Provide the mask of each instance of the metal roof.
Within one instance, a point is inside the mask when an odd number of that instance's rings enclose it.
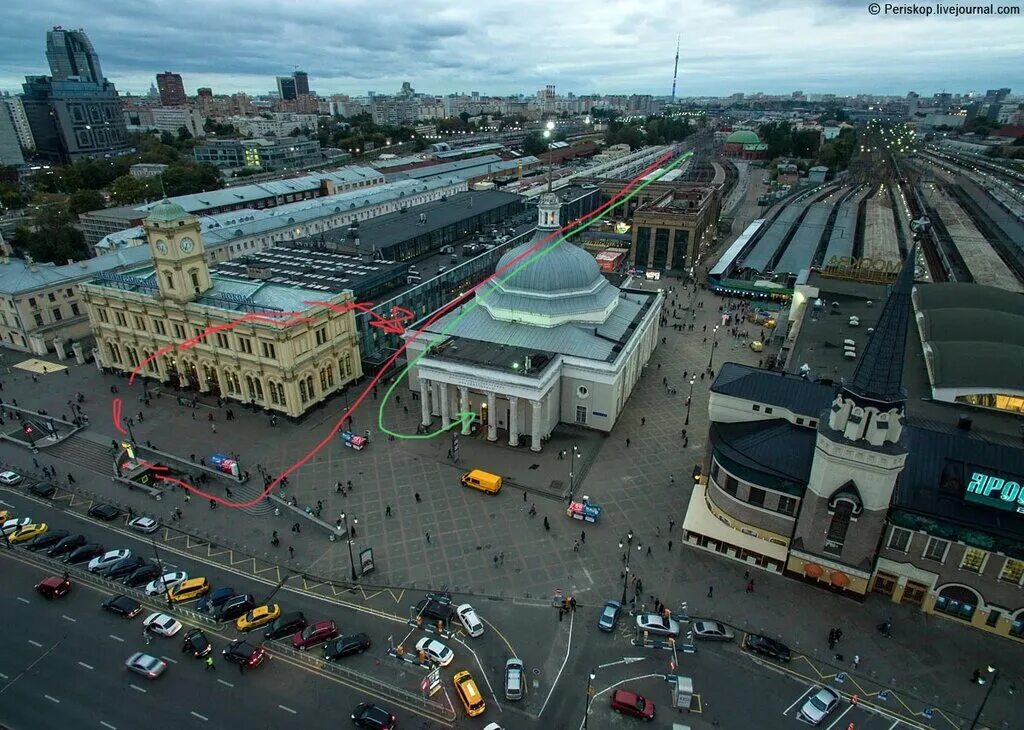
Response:
[[[137,265],[150,259],[149,247],[135,246],[75,263],[58,266],[51,263],[36,263],[34,272],[23,259],[11,258],[0,264],[0,294],[11,295],[34,292],[53,286],[65,285],[70,286],[91,278],[102,272],[109,272]]]
[[[765,370],[735,363],[727,362],[722,365],[711,387],[712,392],[787,409],[796,414],[816,419],[829,408],[836,395],[836,386],[809,381],[797,375],[782,372]]]
[[[729,461],[723,464],[729,471],[735,473],[738,467],[745,471],[756,473],[758,478],[752,481],[760,485],[782,490],[801,498],[809,479],[813,460],[817,433],[815,429],[795,425],[784,419],[731,423],[711,422],[710,439],[719,462],[723,457]],[[746,473],[735,474],[741,478],[750,478]],[[769,477],[772,483],[766,483],[765,477]]]

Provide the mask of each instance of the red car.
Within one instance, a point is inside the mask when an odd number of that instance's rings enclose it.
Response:
[[[306,628],[301,631],[294,634],[292,638],[292,644],[295,649],[303,650],[337,637],[339,633],[336,625],[333,620],[325,620],[309,624]]]
[[[638,693],[620,689],[613,692],[610,700],[611,708],[618,712],[652,722],[655,716],[655,704]]]
[[[69,578],[54,576],[50,576],[40,581],[34,588],[47,599],[60,598],[70,590],[72,585]]]

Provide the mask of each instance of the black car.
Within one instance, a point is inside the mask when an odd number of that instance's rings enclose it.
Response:
[[[126,618],[132,618],[142,611],[142,605],[136,600],[132,598],[121,594],[118,594],[110,597],[102,603],[102,607],[106,610]]]
[[[143,586],[160,577],[163,573],[160,566],[150,563],[144,563],[130,573],[123,577],[121,582],[125,585],[131,587],[136,587]]]
[[[753,653],[759,654],[781,662],[789,662],[791,659],[791,651],[789,647],[779,642],[767,637],[751,634],[746,637],[745,648]]]
[[[55,485],[47,482],[37,482],[28,488],[28,492],[36,496],[49,499],[55,495],[57,489]]]
[[[281,615],[273,621],[264,634],[266,639],[273,640],[288,637],[306,628],[308,622],[305,618],[303,612],[289,612]]]
[[[212,652],[213,647],[203,631],[199,629],[192,629],[185,633],[182,651],[184,653],[191,653],[196,657],[202,657]]]
[[[131,555],[96,571],[96,575],[101,575],[111,580],[115,580],[123,577],[129,575],[139,568],[147,565],[147,561],[139,556]]]
[[[119,509],[111,505],[103,503],[99,503],[92,506],[88,511],[88,515],[105,521],[111,521],[117,518],[122,513]]]
[[[86,544],[87,540],[85,536],[81,534],[66,536],[60,540],[54,545],[47,550],[47,555],[51,557],[58,557],[74,550]]]
[[[257,605],[254,597],[249,594],[241,594],[233,597],[227,600],[222,606],[217,618],[221,621],[233,620],[253,609]]]
[[[243,640],[234,640],[221,652],[226,660],[236,664],[243,668],[250,668],[258,666],[267,657],[266,652],[263,646],[251,644]]]
[[[67,530],[60,529],[58,530],[50,530],[27,542],[24,546],[31,551],[37,551],[47,549],[55,545],[70,534]]]
[[[103,545],[96,543],[88,543],[71,551],[62,561],[69,564],[77,564],[89,561],[96,557],[103,555],[106,551]]]
[[[330,641],[325,644],[324,651],[324,658],[328,660],[336,660],[354,654],[361,653],[371,647],[371,639],[364,632],[352,635],[346,635]]]
[[[396,717],[382,707],[369,703],[360,703],[353,711],[351,717],[353,724],[359,727],[368,728],[375,730],[390,730],[395,727]]]
[[[213,613],[214,609],[219,607],[237,595],[231,587],[222,587],[216,589],[200,598],[195,609],[205,613]]]
[[[432,598],[424,598],[415,606],[417,614],[429,620],[440,620],[446,622],[450,621],[455,612],[454,609],[450,603],[442,602]]]

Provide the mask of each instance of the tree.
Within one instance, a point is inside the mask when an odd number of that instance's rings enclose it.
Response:
[[[130,175],[125,175],[115,179],[110,188],[112,198],[120,205],[129,205],[141,202],[150,197],[155,197],[156,193],[151,193],[150,182],[153,178],[140,179]]]
[[[14,209],[21,208],[26,204],[26,199],[21,190],[17,185],[9,183],[0,183],[0,209]]]
[[[217,168],[208,164],[178,163],[169,166],[162,175],[164,187],[168,196],[174,196],[190,194],[223,188],[224,182]]]
[[[461,119],[463,123],[468,125],[469,120],[471,116],[468,112],[464,111],[459,114],[459,118]]]
[[[187,128],[186,126],[181,126],[177,131],[177,142],[183,143],[193,139],[193,136]]]
[[[532,132],[524,137],[522,148],[525,155],[539,156],[546,152],[548,148],[548,142],[540,132]]]
[[[105,200],[103,196],[99,191],[87,189],[77,191],[71,194],[68,200],[68,207],[71,213],[76,215],[105,207]]]

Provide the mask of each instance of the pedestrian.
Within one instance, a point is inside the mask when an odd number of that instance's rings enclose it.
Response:
[[[580,543],[585,544],[586,542],[586,535],[584,530],[581,530]]]
[[[669,521],[669,531],[671,532],[674,526],[675,522],[673,518],[669,518],[668,523]]]
[[[385,516],[388,517],[392,517],[392,512],[391,507],[388,503],[386,506]]]
[[[708,588],[707,597],[709,598],[713,598],[713,585],[709,585]]]
[[[641,420],[641,425],[644,426],[646,422],[646,418],[644,417],[642,417]]]
[[[674,485],[674,480],[675,482],[674,476],[673,474],[670,474],[670,485]]]
[[[573,547],[574,552],[579,552],[580,545],[579,541],[574,540]]]
[[[425,534],[426,541],[429,545],[431,541],[430,534],[428,530]]]
[[[421,501],[421,497],[419,493],[418,492],[414,494],[415,500],[418,503],[422,502]]]
[[[191,498],[191,493],[190,491],[186,491],[184,498],[184,500],[186,503],[190,502]]]
[[[524,489],[523,494],[523,499],[524,503],[527,502],[527,493]]]
[[[828,646],[830,650],[834,649],[836,642],[835,629],[831,629],[828,636]]]
[[[669,540],[667,544],[667,548],[669,552],[671,552],[673,544],[673,540]]]
[[[336,482],[335,488],[335,492],[338,493],[342,493],[343,491],[342,485],[340,480]]]
[[[647,550],[646,554],[648,557],[652,555],[652,549],[650,545],[649,544]]]
[[[625,440],[626,447],[629,448],[630,446],[631,441],[629,437],[628,436]]]
[[[750,573],[748,568],[746,571],[745,569],[744,578],[745,580],[749,580],[750,578]]]
[[[746,593],[753,593],[754,591],[754,583],[753,579],[749,579],[746,585]]]
[[[215,670],[215,665],[213,656],[209,655],[206,659],[206,670]]]
[[[853,669],[857,669],[859,667],[860,659],[859,655],[855,655],[853,659],[852,665]]]
[[[544,527],[546,531],[550,531],[550,525],[547,516],[545,516],[543,520]]]
[[[288,547],[290,559],[294,557],[294,547],[290,545],[291,546]]]
[[[499,555],[500,563],[502,565],[503,565],[504,559],[504,553],[502,550]]]

